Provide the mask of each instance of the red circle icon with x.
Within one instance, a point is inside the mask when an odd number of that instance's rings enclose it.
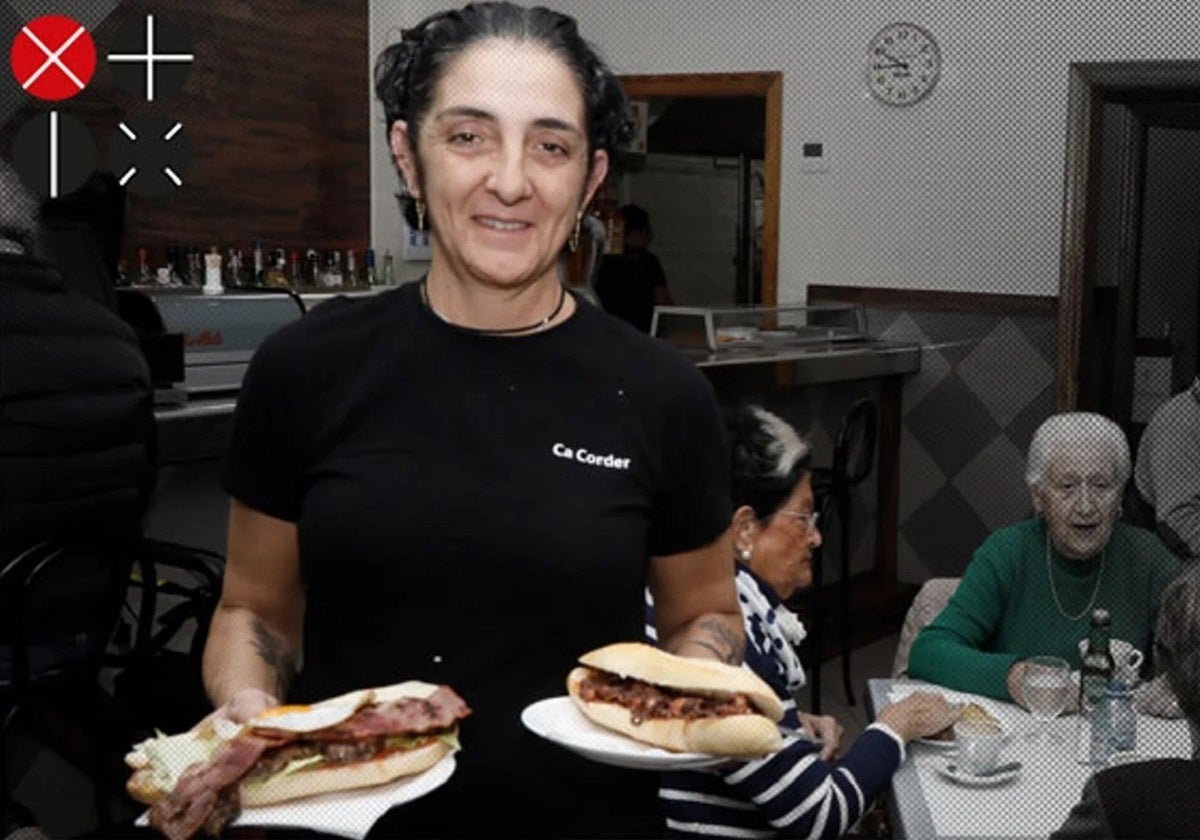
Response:
[[[96,64],[96,53],[94,41],[84,26],[72,18],[60,15],[46,15],[28,22],[14,38],[10,53],[10,65],[17,83],[30,94],[40,99],[56,101],[70,98],[83,90],[92,77]]]

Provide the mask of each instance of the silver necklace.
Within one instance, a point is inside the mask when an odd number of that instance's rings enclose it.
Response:
[[[1069,615],[1063,608],[1056,589],[1051,560],[1050,538],[1047,532],[1046,545],[1046,554],[1047,568],[1052,595],[1057,608],[1062,616],[1069,621],[1077,621],[1089,614],[1097,596],[1102,577],[1107,547],[1102,550],[1100,566],[1089,602],[1078,615]]]

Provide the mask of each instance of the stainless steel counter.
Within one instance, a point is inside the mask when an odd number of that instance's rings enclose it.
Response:
[[[224,452],[231,428],[236,401],[236,393],[197,397],[177,405],[158,406],[155,410],[158,432],[158,463],[163,464],[217,458]]]

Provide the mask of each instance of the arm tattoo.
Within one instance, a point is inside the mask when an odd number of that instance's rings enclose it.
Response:
[[[281,702],[285,699],[292,680],[297,670],[296,656],[287,650],[282,640],[271,632],[261,621],[256,619],[252,625],[255,649],[262,660],[274,671],[276,696]]]
[[[743,658],[744,650],[741,638],[727,627],[721,620],[712,617],[703,619],[697,624],[698,629],[705,634],[703,638],[691,638],[686,641],[705,647],[715,653],[720,660],[728,664],[741,664]]]

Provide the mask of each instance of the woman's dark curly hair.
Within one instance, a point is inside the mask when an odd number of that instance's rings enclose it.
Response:
[[[400,41],[387,47],[378,57],[374,69],[375,90],[384,107],[386,136],[390,139],[391,128],[396,120],[406,120],[414,152],[422,123],[435,96],[436,89],[448,64],[468,47],[481,40],[496,38],[539,44],[560,57],[575,76],[585,103],[589,173],[594,151],[601,149],[611,153],[633,136],[627,94],[617,78],[598,55],[597,51],[580,36],[575,19],[543,7],[524,8],[509,2],[477,2],[460,9],[436,13],[403,32]]]

